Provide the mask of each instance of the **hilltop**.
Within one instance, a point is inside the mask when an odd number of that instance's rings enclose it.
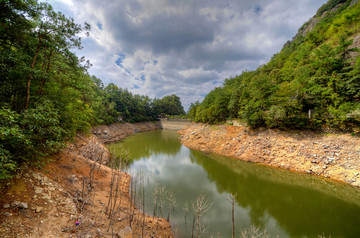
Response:
[[[219,123],[231,119],[236,119],[249,126],[255,128],[262,127],[286,129],[303,129],[324,130],[333,129],[358,133],[360,126],[360,61],[358,49],[360,45],[360,5],[358,0],[330,0],[319,9],[315,16],[303,25],[291,41],[287,42],[279,53],[275,54],[267,64],[261,66],[254,71],[245,72],[238,76],[224,80],[223,86],[216,88],[209,93],[202,102],[192,104],[189,111],[189,117],[196,122],[213,123]]]

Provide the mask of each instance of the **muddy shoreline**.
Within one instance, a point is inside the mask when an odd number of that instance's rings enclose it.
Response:
[[[181,143],[190,148],[201,151],[214,153],[241,160],[258,163],[302,173],[312,174],[347,183],[360,188],[360,138],[349,134],[323,134],[307,131],[294,131],[288,132],[268,129],[252,130],[246,127],[239,126],[221,125],[193,124],[190,126],[186,127],[179,131]]]

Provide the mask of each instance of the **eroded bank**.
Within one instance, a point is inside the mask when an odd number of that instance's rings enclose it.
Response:
[[[193,124],[179,131],[181,135],[181,142],[187,147],[205,152],[209,152],[247,161],[252,162],[265,164],[270,166],[282,168],[294,171],[317,175],[345,182],[355,186],[360,186],[360,141],[359,137],[346,134],[321,134],[308,131],[298,131],[288,132],[277,130],[264,129],[262,130],[251,130],[247,127],[222,125]]]

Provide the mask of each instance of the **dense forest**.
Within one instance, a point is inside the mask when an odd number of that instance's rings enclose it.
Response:
[[[0,86],[0,179],[8,178],[25,162],[39,165],[43,162],[42,158],[61,149],[65,141],[69,140],[79,131],[87,132],[94,126],[100,124],[108,124],[120,121],[127,122],[132,122],[156,120],[159,113],[171,115],[185,115],[179,96],[174,95],[166,96],[161,99],[151,99],[147,96],[135,95],[125,89],[118,88],[115,84],[104,85],[101,80],[86,73],[90,63],[76,56],[71,50],[81,49],[81,37],[86,37],[90,31],[90,25],[86,24],[82,25],[76,24],[72,18],[68,18],[59,12],[55,12],[49,4],[39,2],[35,0],[2,0],[0,4],[0,73],[1,77]]]
[[[222,87],[216,88],[209,93],[202,102],[192,103],[189,110],[189,117],[197,122],[216,123],[224,122],[228,119],[237,119],[252,127],[288,128],[313,129],[335,128],[343,130],[359,130],[360,126],[360,59],[358,50],[353,43],[355,39],[360,42],[360,4],[353,0],[330,0],[320,8],[315,16],[301,27],[298,33],[291,42],[287,42],[279,53],[273,56],[271,60],[254,71],[245,72],[238,76],[225,80]]]

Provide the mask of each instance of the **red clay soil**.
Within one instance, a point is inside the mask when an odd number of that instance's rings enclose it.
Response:
[[[109,213],[110,209],[106,210],[109,199],[109,193],[113,170],[103,165],[97,164],[94,171],[93,187],[90,191],[89,183],[90,165],[94,163],[75,152],[71,149],[67,149],[51,158],[49,163],[41,170],[25,169],[11,181],[2,185],[0,195],[0,237],[173,237],[170,225],[167,221],[161,218],[154,218],[146,216],[134,206],[129,196],[130,175],[121,172],[117,203],[109,220]]]
[[[186,146],[201,151],[214,153],[251,162],[260,163],[275,167],[283,168],[294,171],[317,175],[348,183],[356,186],[360,186],[360,137],[347,134],[323,134],[307,131],[293,131],[289,132],[269,129],[251,130],[247,127],[240,126],[218,125],[194,124],[179,131],[181,135],[181,142]]]

